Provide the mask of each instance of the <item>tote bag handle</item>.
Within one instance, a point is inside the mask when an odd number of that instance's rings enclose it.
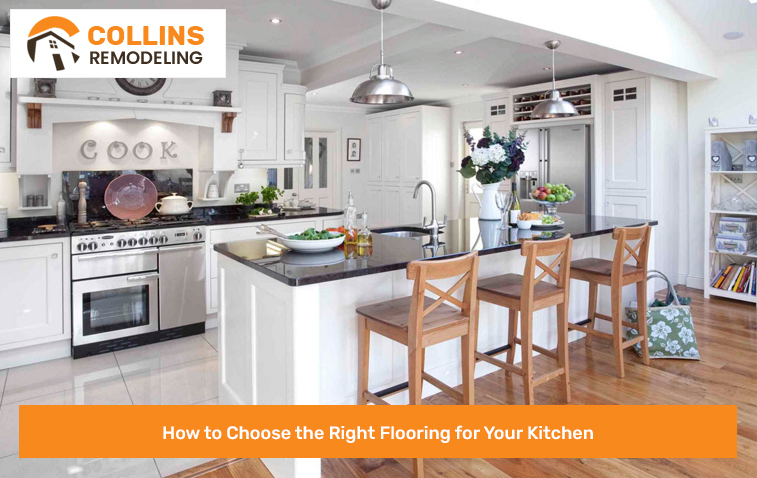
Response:
[[[668,289],[668,293],[672,294],[673,300],[673,305],[677,306],[681,306],[678,296],[672,283],[662,272],[655,270],[650,270],[647,279],[658,278],[663,280],[667,283]]]

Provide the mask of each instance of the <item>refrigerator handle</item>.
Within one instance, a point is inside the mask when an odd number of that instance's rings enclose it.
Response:
[[[549,129],[543,129],[543,140],[542,138],[543,145],[543,152],[544,150],[543,156],[544,158],[543,163],[545,182],[551,182],[549,167]]]

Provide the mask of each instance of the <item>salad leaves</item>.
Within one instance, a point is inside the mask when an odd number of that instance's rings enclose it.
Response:
[[[313,228],[310,228],[300,234],[289,235],[289,239],[294,240],[324,240],[337,238],[342,236],[344,234],[338,233],[333,233],[329,231],[325,230],[321,231],[317,231]]]

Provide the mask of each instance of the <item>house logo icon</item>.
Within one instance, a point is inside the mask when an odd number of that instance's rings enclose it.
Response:
[[[75,46],[53,30],[60,30],[66,33],[69,39],[79,32],[78,27],[72,22],[66,18],[58,16],[51,16],[43,19],[36,23],[29,32],[27,43],[27,51],[32,61],[35,63],[37,58],[42,58],[47,53],[51,54],[54,63],[57,71],[65,70],[63,58],[68,58],[69,52],[74,63],[78,62],[79,56],[74,52]]]

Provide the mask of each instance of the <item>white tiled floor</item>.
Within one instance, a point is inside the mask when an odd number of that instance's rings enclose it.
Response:
[[[66,478],[72,476],[91,478],[119,477],[152,478],[164,477],[211,460],[210,458],[179,459],[108,459],[86,458],[56,459],[19,459],[18,454],[18,406],[24,404],[92,404],[123,405],[140,404],[186,404],[217,405],[218,374],[216,329],[210,329],[206,334],[179,339],[163,343],[78,360],[62,359],[0,371],[0,478]]]

